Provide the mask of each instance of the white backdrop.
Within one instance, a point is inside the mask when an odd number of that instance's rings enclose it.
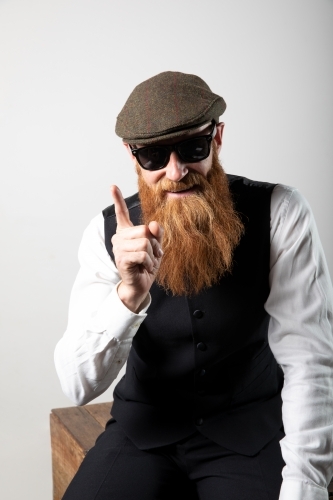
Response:
[[[48,416],[51,408],[73,405],[61,392],[53,362],[54,346],[66,327],[69,293],[78,268],[77,250],[83,230],[93,216],[110,204],[109,185],[116,182],[126,197],[136,191],[136,181],[132,166],[114,131],[116,116],[135,85],[161,71],[172,70],[198,74],[228,102],[222,159],[226,171],[255,179],[297,186],[310,202],[315,215],[332,276],[333,264],[332,240],[333,80],[333,0],[126,0],[0,0],[0,123],[1,319],[1,398],[0,495],[7,500],[51,500],[51,463]],[[111,400],[110,390],[98,400]]]

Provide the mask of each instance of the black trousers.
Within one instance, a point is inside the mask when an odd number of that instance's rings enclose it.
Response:
[[[283,428],[257,455],[251,457],[237,454],[209,440],[198,432],[177,443],[152,450],[140,450],[126,437],[118,423],[112,419],[103,434],[98,438],[94,447],[89,451],[77,473],[64,495],[63,500],[240,500],[248,499],[263,500],[278,500],[282,480],[281,471],[285,464],[282,458],[279,442],[284,436]]]

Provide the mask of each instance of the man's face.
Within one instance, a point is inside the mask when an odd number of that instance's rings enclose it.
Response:
[[[192,295],[217,282],[223,274],[231,269],[233,251],[239,241],[242,231],[242,223],[234,210],[227,177],[218,159],[218,153],[221,148],[223,127],[222,123],[217,126],[217,131],[211,145],[210,155],[204,160],[196,163],[187,163],[178,158],[177,153],[172,152],[168,163],[162,170],[148,171],[139,166],[135,157],[131,154],[138,176],[138,184],[142,215],[142,223],[147,225],[152,221],[157,221],[163,228],[163,256],[157,277],[157,283],[175,295]],[[173,144],[192,137],[211,134],[212,124],[207,125],[171,141],[160,141],[159,144]]]
[[[196,163],[186,163],[181,160],[175,151],[171,151],[170,159],[167,165],[163,169],[152,171],[146,170],[140,167],[141,172],[141,176],[148,186],[153,187],[165,179],[176,183],[184,179],[189,172],[195,172],[201,174],[205,179],[212,166],[212,146],[209,155],[206,159]],[[190,138],[210,134],[213,125],[210,122],[195,130],[191,130],[183,135],[169,140],[164,140],[153,144],[155,145],[171,145]],[[175,190],[166,192],[167,198],[181,198],[196,193],[196,187],[181,191],[175,192]],[[213,140],[218,154],[221,148],[224,123],[221,123],[216,126],[216,133]],[[133,162],[137,166],[136,158],[132,154],[129,146],[125,144],[131,157]],[[143,145],[137,144],[137,148],[143,147]]]

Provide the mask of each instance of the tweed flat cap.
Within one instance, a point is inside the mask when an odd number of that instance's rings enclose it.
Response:
[[[115,133],[122,138],[124,142],[132,144],[147,144],[182,135],[185,129],[196,128],[214,119],[218,124],[219,118],[226,109],[226,104],[223,98],[213,93],[205,82],[196,75],[168,71],[159,74],[141,83],[134,88],[117,118]]]

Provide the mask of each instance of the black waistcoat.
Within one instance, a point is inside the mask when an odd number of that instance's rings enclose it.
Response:
[[[127,363],[126,374],[115,387],[112,414],[130,438],[141,450],[172,443],[189,435],[197,430],[207,437],[227,448],[242,454],[253,455],[272,439],[282,424],[281,405],[281,391],[283,383],[283,374],[274,357],[267,342],[269,317],[264,307],[269,291],[270,223],[270,201],[274,184],[254,182],[242,177],[227,175],[236,210],[241,214],[245,227],[245,233],[235,252],[232,274],[222,277],[218,284],[192,297],[167,295],[162,288],[154,283],[150,291],[152,299],[146,318],[135,335]],[[116,229],[114,206],[104,209],[106,249],[113,259],[111,239]],[[139,224],[141,214],[138,194],[126,199],[133,225]]]

